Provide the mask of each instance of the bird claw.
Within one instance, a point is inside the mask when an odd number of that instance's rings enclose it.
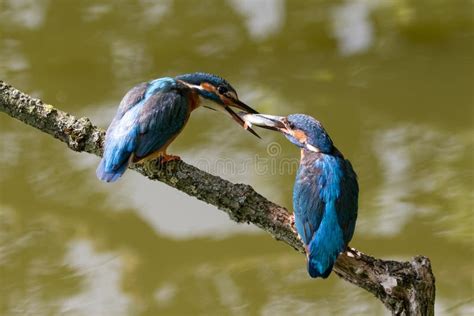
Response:
[[[174,155],[162,154],[164,155],[160,156],[159,161],[162,164],[167,163],[171,161],[178,161],[182,159],[178,156]]]
[[[159,171],[163,169],[165,164],[171,161],[176,161],[182,159],[178,156],[165,154],[160,154],[158,157],[154,158],[150,157],[146,159],[144,159],[135,163],[141,163],[146,171],[150,173],[154,173]]]
[[[294,213],[290,215],[290,226],[292,230],[297,236],[298,240],[302,242],[303,241],[302,238],[297,231],[295,225],[295,217]]]
[[[294,214],[291,214],[290,217],[290,224],[291,228],[293,231],[294,232],[297,234],[297,232],[295,226],[295,218]]]

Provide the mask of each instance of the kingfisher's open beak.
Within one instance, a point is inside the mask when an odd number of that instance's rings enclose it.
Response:
[[[215,107],[207,105],[204,106],[209,109],[218,111],[222,111],[222,108],[240,125],[251,133],[256,137],[261,138],[254,130],[250,128],[246,125],[244,120],[238,114],[234,112],[231,108],[232,107],[238,108],[246,113],[258,114],[258,112],[252,108],[236,98],[226,97],[221,99],[222,103],[214,102],[220,106]],[[205,90],[206,92],[216,94],[216,88],[208,85],[204,86],[202,85],[194,85],[181,81],[184,84],[192,89],[199,91]]]
[[[228,101],[224,106],[224,108],[231,116],[236,122],[255,136],[259,138],[261,138],[252,128],[248,126],[244,120],[240,115],[233,111],[231,107],[235,107],[245,112],[239,112],[246,114],[250,113],[254,114],[258,114],[258,112],[238,99],[229,99],[229,103]]]
[[[277,131],[284,133],[289,133],[289,129],[286,123],[286,117],[261,114],[249,114],[241,112],[240,111],[239,115],[244,122],[247,127],[249,128],[253,125],[272,130]]]
[[[252,108],[241,101],[237,99],[232,99],[229,105],[230,106],[235,107],[247,113],[252,114],[259,114],[257,111]]]

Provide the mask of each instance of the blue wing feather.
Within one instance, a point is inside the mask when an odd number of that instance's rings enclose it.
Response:
[[[176,90],[171,93],[159,93],[152,96],[143,104],[143,108],[138,119],[140,130],[140,134],[135,152],[136,157],[139,159],[143,158],[161,148],[183,128],[189,116],[188,100],[187,96],[179,94]],[[161,105],[158,107],[154,105],[159,104]]]
[[[122,99],[119,105],[116,116],[115,115],[114,120],[117,120],[123,117],[124,114],[139,103],[140,101],[144,99],[149,83],[143,82],[130,89]]]
[[[117,113],[107,131],[103,158],[96,172],[99,179],[109,182],[117,180],[125,171],[130,161],[131,157],[142,158],[160,149],[183,128],[189,115],[189,110],[187,100],[187,90],[176,89],[177,83],[173,78],[162,78],[148,83],[142,83],[131,89],[123,98],[118,109]]]
[[[297,175],[294,188],[293,199],[295,215],[295,225],[297,230],[308,250],[308,272],[313,277],[327,277],[330,273],[338,254],[345,249],[353,234],[357,212],[357,196],[358,190],[356,177],[349,162],[338,156],[327,155],[307,151],[303,157]]]
[[[359,190],[357,176],[353,169],[351,163],[345,159],[342,165],[344,177],[341,180],[341,194],[336,202],[336,209],[340,211],[337,212],[338,222],[342,230],[345,243],[347,245],[352,238],[355,228],[358,211],[358,198]]]
[[[323,213],[324,205],[324,200],[317,198],[319,195],[319,188],[316,184],[319,178],[318,169],[310,169],[302,163],[297,174],[293,192],[293,201],[295,216],[295,225],[298,233],[306,246],[310,241],[315,232],[319,227]]]

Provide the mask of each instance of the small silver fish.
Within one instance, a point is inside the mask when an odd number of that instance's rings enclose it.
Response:
[[[251,114],[244,112],[239,112],[238,114],[240,118],[244,121],[244,128],[246,129],[250,128],[254,125],[256,125],[264,128],[268,126],[273,126],[275,125],[275,121],[281,119],[281,117],[269,115],[259,114]]]

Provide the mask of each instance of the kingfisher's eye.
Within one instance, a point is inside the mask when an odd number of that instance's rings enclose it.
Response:
[[[228,92],[228,89],[224,86],[218,86],[217,90],[219,94],[223,95],[224,94]]]

